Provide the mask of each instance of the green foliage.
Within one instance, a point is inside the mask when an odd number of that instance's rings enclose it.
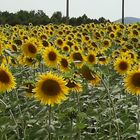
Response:
[[[51,23],[57,24],[66,23],[67,21],[66,17],[61,15],[63,14],[62,13],[58,11],[59,12],[54,12],[52,16],[49,18],[42,10],[38,10],[37,12],[33,10],[34,11],[27,11],[21,10],[16,13],[10,13],[6,11],[4,12],[0,12],[0,23],[1,25],[8,24],[13,26],[17,24],[25,25],[29,25],[27,24],[32,23],[34,25],[45,25]],[[105,23],[110,21],[103,18],[103,17],[98,20],[88,18],[85,14],[82,16],[77,18],[73,18],[73,17],[69,19],[69,24],[75,26],[83,24],[92,23]]]

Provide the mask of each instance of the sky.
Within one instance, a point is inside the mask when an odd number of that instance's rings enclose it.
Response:
[[[122,0],[69,0],[70,2],[70,17],[78,17],[84,15],[82,14],[86,14],[89,18],[97,19],[101,17],[103,17],[112,21],[116,20],[121,18],[121,6]],[[29,10],[27,11],[34,10],[42,10],[50,17],[53,13],[57,11],[61,11],[63,16],[67,15],[66,14],[66,0],[0,0],[0,11],[16,12],[20,10]],[[125,0],[125,17],[135,17],[140,18],[140,7],[139,9],[140,4],[140,0]]]

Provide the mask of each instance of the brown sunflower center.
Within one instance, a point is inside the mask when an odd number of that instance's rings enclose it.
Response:
[[[61,90],[61,88],[58,82],[54,80],[50,79],[49,79],[45,81],[44,81],[41,88],[42,92],[49,96],[55,96],[59,94]]]
[[[82,66],[81,72],[83,77],[87,79],[88,80],[94,80],[94,78],[92,74],[92,73],[88,67],[84,66],[83,68]]]
[[[52,51],[51,52],[50,51],[48,56],[50,61],[55,61],[57,56],[56,57],[56,53]]]
[[[128,67],[128,63],[123,61],[121,63],[120,61],[119,68],[122,70],[126,70]]]
[[[114,38],[115,37],[114,34],[109,35],[112,37],[110,38]]]
[[[64,51],[68,51],[69,50],[67,46],[66,45],[63,49]]]
[[[29,44],[28,47],[29,52],[33,54],[35,54],[37,52],[36,48],[33,44]]]
[[[67,84],[65,85],[69,88],[73,88],[77,86],[76,85],[75,82],[69,80]]]
[[[135,73],[132,77],[132,79],[131,80],[133,85],[137,87],[140,87],[140,73]]]
[[[26,58],[27,61],[31,63],[33,62],[33,59],[31,58]]]
[[[100,60],[98,61],[102,61],[102,62],[106,61],[106,58],[102,57],[98,59]]]
[[[61,61],[61,64],[62,66],[67,68],[68,66],[68,61],[67,60],[63,58]]]
[[[76,60],[82,61],[83,59],[82,55],[78,52],[73,54],[73,58],[76,62]]]
[[[104,41],[104,45],[107,46],[109,45],[109,43],[106,39],[106,41]]]
[[[44,47],[48,47],[49,45],[49,43],[45,40],[43,40],[42,43]]]
[[[10,79],[8,74],[3,70],[0,70],[0,82],[5,83],[5,84],[9,83]]]
[[[135,30],[133,30],[133,34],[136,35],[138,35],[138,32]]]
[[[88,60],[90,62],[94,62],[95,61],[95,57],[93,55],[89,55]]]
[[[14,45],[12,45],[12,49],[15,51],[17,51],[17,47]]]
[[[59,39],[58,41],[57,39],[57,44],[61,46],[63,43],[63,41]]]

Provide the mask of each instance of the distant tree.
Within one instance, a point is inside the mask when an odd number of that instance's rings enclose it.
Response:
[[[0,10],[0,24],[7,24],[14,25],[18,24],[27,25],[30,23],[32,23],[34,25],[45,25],[51,23],[57,24],[66,23],[67,21],[67,17],[63,16],[62,17],[62,13],[58,11],[59,12],[54,12],[50,19],[42,10],[38,10],[37,12],[33,10],[31,11],[27,11],[21,10],[15,13],[11,13],[7,12],[8,11],[2,12]],[[69,19],[69,24],[75,26],[83,24],[92,23],[90,22],[99,23],[105,23],[110,21],[104,18],[102,17],[98,19],[100,20],[94,19],[89,19],[85,13],[84,15],[77,18],[74,17],[70,18]]]
[[[56,24],[60,24],[62,20],[62,13],[58,11],[59,12],[54,12],[51,18],[51,22]]]

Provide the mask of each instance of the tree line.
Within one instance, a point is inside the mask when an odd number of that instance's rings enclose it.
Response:
[[[69,21],[69,24],[75,26],[83,24],[92,23],[102,23],[111,22],[102,17],[97,20],[98,19],[94,19],[88,18],[86,14],[85,14],[82,16],[76,18],[76,17],[69,18],[67,21],[67,19],[66,17],[62,15],[62,13],[58,11],[59,12],[54,12],[51,17],[47,16],[42,10],[34,11],[35,10],[29,11],[19,10],[21,11],[19,11],[15,13],[11,13],[7,11],[1,12],[0,10],[0,25],[8,24],[13,26],[17,24],[25,25],[29,25],[27,24],[32,23],[34,25],[45,25],[51,23],[57,24],[66,23],[68,21]]]

